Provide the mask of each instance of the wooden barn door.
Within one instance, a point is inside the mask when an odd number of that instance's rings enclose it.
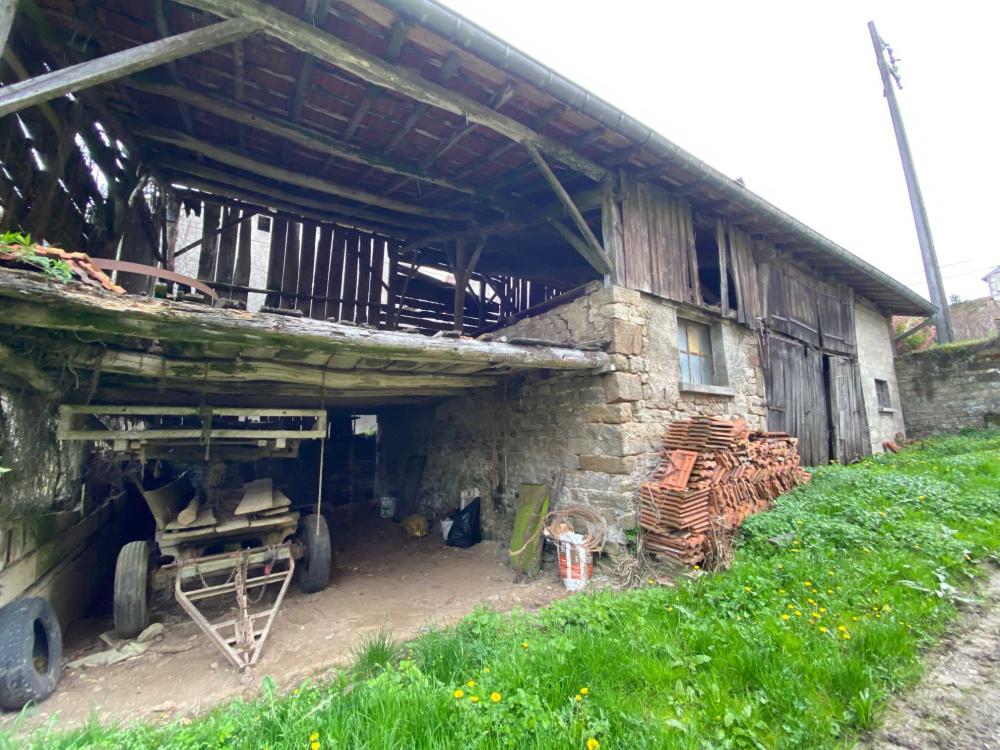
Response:
[[[831,355],[827,357],[830,391],[830,409],[832,416],[834,458],[843,463],[851,463],[870,453],[871,449],[860,383],[860,376],[857,363],[845,357]]]
[[[769,430],[786,432],[799,439],[799,451],[804,465],[820,465],[828,463],[830,458],[830,404],[823,354],[801,343],[770,337],[767,344],[767,358],[766,381],[768,412],[767,423]]]

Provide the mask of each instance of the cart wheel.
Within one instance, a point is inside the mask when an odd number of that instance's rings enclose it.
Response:
[[[331,541],[327,523],[323,515],[311,514],[301,519],[298,531],[298,537],[304,548],[304,554],[297,564],[299,588],[306,593],[314,593],[323,589],[329,581],[332,558]]]
[[[62,640],[59,622],[51,605],[47,600],[37,597],[27,597],[0,608],[0,707],[10,710],[19,710],[30,702],[40,702],[51,694],[60,676],[62,655]]]
[[[134,541],[125,545],[118,554],[114,583],[114,598],[113,605],[115,630],[121,638],[134,638],[149,625],[148,597],[148,576],[150,553],[150,543],[146,541]]]

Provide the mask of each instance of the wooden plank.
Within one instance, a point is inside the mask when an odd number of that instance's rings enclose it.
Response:
[[[285,308],[294,308],[296,304],[295,295],[298,289],[299,259],[301,230],[302,226],[299,222],[289,222],[286,238],[281,288],[282,293],[280,307]]]
[[[455,247],[453,271],[455,280],[454,289],[453,318],[454,330],[461,331],[464,323],[466,259],[466,244],[464,239],[455,240]]]
[[[720,304],[723,317],[729,315],[729,305],[728,265],[727,234],[725,224],[722,217],[716,217],[715,226],[715,232],[719,262],[720,276]]]
[[[286,219],[276,216],[272,221],[269,251],[268,271],[266,285],[269,290],[275,290],[267,294],[265,304],[270,307],[277,308],[280,304],[280,292],[282,284],[282,278],[288,223]]]
[[[199,280],[214,281],[218,257],[218,229],[221,212],[219,204],[206,202],[203,206],[202,217],[203,222],[202,229],[202,240],[198,268],[198,276]]]
[[[233,278],[233,284],[238,287],[247,287],[250,283],[252,268],[252,246],[253,222],[256,215],[252,210],[242,210],[243,221],[238,228],[238,246]],[[248,297],[247,292],[236,289],[229,294],[231,298],[247,302]],[[272,221],[272,233],[273,231],[273,219]]]
[[[624,283],[625,275],[625,258],[624,231],[621,207],[616,195],[616,179],[609,175],[602,183],[602,235],[603,245],[611,261],[613,283]]]
[[[368,298],[368,323],[375,326],[380,326],[383,291],[383,280],[388,242],[384,238],[375,237],[373,242],[372,265]]]
[[[314,282],[317,226],[315,222],[305,221],[302,226],[302,234],[297,292],[300,296],[296,299],[296,307],[306,315],[310,315],[312,302],[310,298]]]
[[[235,516],[245,515],[275,508],[275,496],[272,479],[265,478],[251,481],[243,485],[243,497],[234,511]]]
[[[358,324],[368,324],[368,309],[371,273],[371,259],[373,239],[369,234],[360,235],[358,250],[358,279],[356,297],[355,319]]]
[[[348,232],[345,255],[345,266],[344,271],[342,315],[341,320],[354,322],[356,313],[357,285],[358,268],[360,251],[360,235],[356,232]]]
[[[238,231],[237,224],[241,214],[237,209],[226,207],[223,213],[222,221],[224,228],[219,238],[218,261],[216,276],[216,280],[224,282],[232,282],[235,269],[237,235]]]
[[[341,298],[336,302],[329,302],[326,312],[326,320],[343,320],[343,301],[345,297],[343,293],[343,280],[347,254],[349,231],[339,227],[335,227],[333,241],[333,251],[331,259],[329,283],[327,292],[330,297]]]
[[[91,60],[5,86],[0,91],[0,117],[4,116],[76,91],[121,78],[160,64],[205,51],[243,38],[261,27],[257,22],[244,18],[235,18]]]
[[[333,238],[333,225],[324,222],[320,228],[314,276],[313,295],[319,297],[327,296],[329,283]],[[311,315],[314,319],[325,320],[327,316],[327,310],[330,303],[325,300],[314,300],[311,309]]]
[[[606,170],[555,139],[542,135],[519,121],[495,111],[487,106],[424,78],[411,69],[389,63],[380,58],[296,18],[261,0],[180,0],[184,4],[224,17],[242,17],[261,24],[267,33],[296,48],[368,82],[465,118],[471,123],[479,124],[515,141],[528,144],[594,180],[603,180]]]

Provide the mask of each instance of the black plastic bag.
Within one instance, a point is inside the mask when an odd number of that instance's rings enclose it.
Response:
[[[465,508],[454,512],[450,517],[454,522],[448,534],[446,545],[463,548],[467,548],[479,543],[482,539],[480,529],[480,498],[475,498]]]

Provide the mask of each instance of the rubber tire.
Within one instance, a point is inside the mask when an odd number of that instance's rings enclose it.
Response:
[[[149,624],[148,587],[148,578],[150,554],[150,543],[146,541],[132,541],[123,546],[118,555],[114,581],[113,609],[115,630],[118,636],[124,638],[133,638],[141,633]]]
[[[60,676],[62,664],[62,638],[60,626],[54,610],[48,600],[38,597],[25,597],[0,609],[0,707],[9,710],[19,710],[29,703],[40,703],[53,692]],[[41,647],[47,660],[47,667],[44,673],[37,671],[34,661],[36,645]],[[36,629],[41,629],[45,639],[45,644],[36,644]]]
[[[314,593],[323,590],[329,582],[332,559],[332,551],[331,540],[326,520],[322,515],[312,514],[300,519],[298,537],[304,549],[304,555],[296,564],[299,589],[306,593]]]

